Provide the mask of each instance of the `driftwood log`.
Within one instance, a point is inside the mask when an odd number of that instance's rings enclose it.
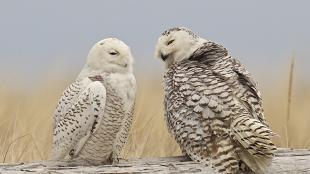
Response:
[[[213,174],[212,170],[199,164],[189,160],[185,157],[178,156],[180,157],[167,157],[153,158],[131,159],[126,161],[124,160],[120,162],[117,166],[108,165],[96,166],[72,166],[68,163],[60,163],[54,164],[51,162],[44,162],[44,161],[25,164],[21,163],[17,164],[0,164],[0,174],[4,173],[13,174],[31,173],[60,174],[65,174],[80,173],[91,174],[100,173],[104,174],[111,173],[123,174],[134,173],[142,174],[149,173],[147,174],[156,173],[171,173],[176,174],[183,173],[192,173],[197,174],[206,173]],[[299,173],[306,174],[310,174],[310,150],[301,149],[297,150],[291,149],[279,149],[274,160],[267,173],[274,174],[282,174],[287,173],[292,174]]]

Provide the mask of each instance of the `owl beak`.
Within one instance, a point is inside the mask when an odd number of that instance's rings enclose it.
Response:
[[[116,63],[116,64],[125,68],[129,67],[128,66],[128,63]]]
[[[166,61],[168,59],[169,55],[170,54],[166,54],[166,55],[162,53],[160,53],[160,56],[163,61]]]

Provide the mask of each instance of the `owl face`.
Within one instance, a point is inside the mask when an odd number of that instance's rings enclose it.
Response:
[[[100,41],[95,44],[90,51],[88,55],[87,64],[90,67],[94,69],[100,70],[104,70],[108,72],[125,72],[130,71],[133,63],[133,57],[132,57],[130,49],[125,43],[118,39],[114,38],[108,38]]]
[[[188,29],[187,29],[183,27],[179,28],[174,28],[167,30],[162,34],[158,40],[155,51],[155,56],[163,60],[166,64],[168,66],[171,64],[178,62],[185,59],[189,58],[195,50],[199,48],[199,47],[203,41],[201,38]]]

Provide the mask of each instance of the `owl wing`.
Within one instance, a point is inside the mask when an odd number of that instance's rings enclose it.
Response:
[[[233,134],[235,138],[241,145],[242,151],[240,157],[253,171],[264,171],[268,165],[270,165],[273,155],[276,150],[276,146],[272,143],[271,138],[274,134],[269,127],[264,115],[261,95],[258,89],[258,86],[250,74],[240,62],[228,55],[228,56],[216,63],[214,67],[211,68],[214,75],[223,82],[227,82],[230,83],[230,95],[234,104],[229,107],[233,113],[230,126],[230,130]]]
[[[219,71],[214,71],[210,68],[203,65],[198,62],[192,62],[189,64],[179,65],[167,73],[166,80],[167,84],[165,102],[167,113],[168,125],[182,149],[184,149],[191,158],[207,165],[211,163],[219,172],[234,172],[238,170],[240,157],[238,155],[239,151],[244,150],[250,154],[244,159],[253,160],[248,163],[256,163],[251,166],[254,171],[263,170],[268,165],[275,147],[270,139],[271,130],[250,114],[245,108],[239,98],[236,94],[235,89],[230,80],[235,81],[233,77],[237,75],[232,71],[227,70],[222,73],[227,77],[222,77]],[[253,155],[259,158],[253,159]],[[235,84],[239,84],[238,80]]]
[[[52,160],[56,160],[65,159],[73,155],[77,154],[84,144],[90,135],[95,132],[103,116],[105,106],[106,98],[106,90],[103,84],[98,81],[88,83],[80,92],[74,92],[69,90],[69,88],[64,92],[69,96],[73,95],[70,101],[68,97],[65,99],[61,98],[58,105],[64,105],[56,108],[62,108],[61,113],[56,110],[55,121],[55,126],[53,140],[53,146],[51,158]]]
[[[79,93],[83,90],[81,89],[83,85],[81,81],[76,81],[72,83],[65,89],[65,90],[59,100],[55,110],[53,120],[54,118],[54,130],[57,122],[58,123],[63,117],[68,110],[72,105],[72,101],[75,101],[79,95]]]
[[[127,140],[130,130],[130,129],[132,125],[133,116],[134,104],[133,104],[130,111],[124,114],[124,118],[122,118],[122,121],[120,129],[116,135],[115,140],[115,142],[113,146],[113,150],[114,152],[112,158],[113,159],[113,163],[118,163],[119,157],[122,151],[125,144],[126,144]]]
[[[237,90],[244,90],[243,94],[244,95],[239,97],[241,102],[253,116],[253,117],[257,119],[261,122],[268,127],[270,127],[269,126],[265,118],[262,103],[261,93],[259,92],[257,82],[254,81],[250,74],[240,62],[236,59],[231,58],[232,64],[232,68],[239,83],[237,86]]]
[[[231,138],[229,121],[233,114],[233,113],[229,106],[233,101],[230,95],[231,91],[228,84],[222,83],[205,67],[193,62],[192,64],[180,65],[169,71],[165,77],[166,86],[165,93],[165,104],[168,126],[181,148],[183,150],[194,160],[202,163],[206,165],[211,165],[220,173],[232,173],[238,170],[238,159],[234,142]],[[224,101],[228,104],[223,104]]]

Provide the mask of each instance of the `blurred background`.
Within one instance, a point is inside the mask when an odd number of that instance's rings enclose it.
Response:
[[[164,122],[162,102],[163,102],[161,82],[164,66],[162,62],[154,58],[154,47],[157,39],[164,30],[176,26],[184,26],[190,28],[200,36],[217,42],[225,46],[233,56],[239,58],[252,74],[258,82],[263,95],[266,116],[272,128],[278,135],[274,140],[279,147],[310,148],[310,77],[310,50],[309,46],[310,40],[310,14],[309,10],[310,2],[306,0],[294,1],[248,1],[244,0],[226,1],[208,1],[204,0],[188,1],[172,0],[168,1],[162,0],[151,1],[135,0],[120,0],[108,1],[100,0],[88,1],[62,0],[46,1],[34,0],[22,1],[12,0],[8,1],[2,0],[0,7],[0,150],[0,162],[11,162],[40,160],[47,159],[51,146],[52,124],[52,115],[58,100],[66,86],[74,80],[83,66],[89,50],[95,42],[107,37],[116,37],[122,40],[131,47],[135,60],[134,70],[138,81],[138,92],[134,123],[126,148],[123,153],[124,158],[130,158],[146,156],[161,156],[180,155],[180,150],[168,133]],[[287,111],[291,59],[295,58],[291,91],[290,116]]]

